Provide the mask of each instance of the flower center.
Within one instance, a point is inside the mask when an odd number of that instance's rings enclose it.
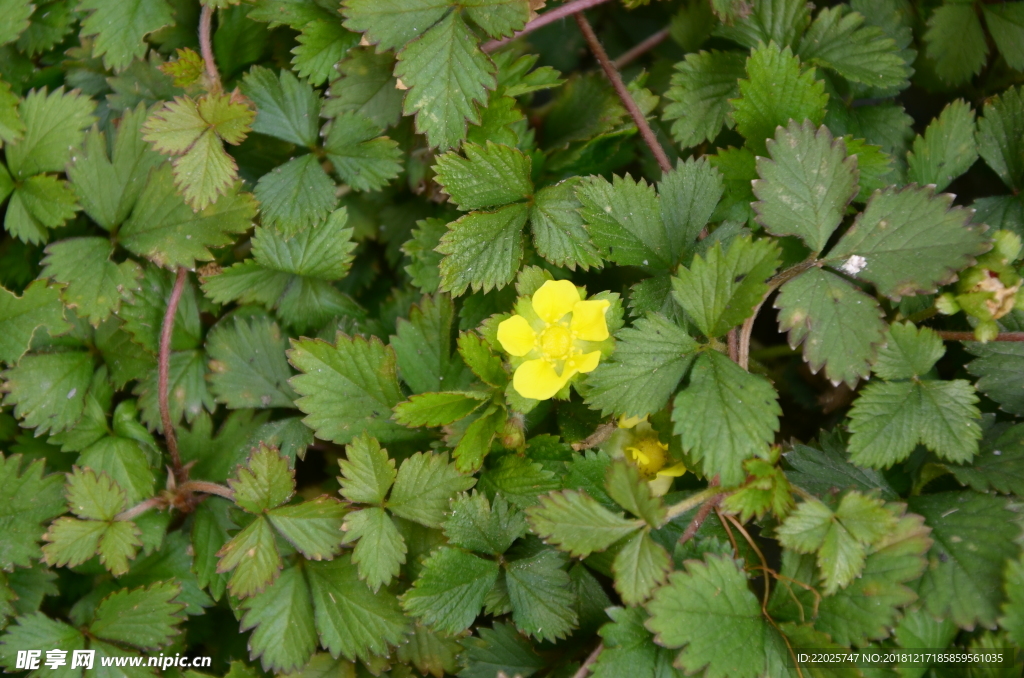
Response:
[[[664,467],[666,460],[666,453],[669,448],[654,437],[648,437],[635,441],[633,446],[625,448],[643,475],[649,477],[653,476]]]
[[[568,358],[572,348],[572,335],[569,329],[560,325],[551,325],[542,332],[540,339],[540,347],[542,352],[546,358],[557,360]]]

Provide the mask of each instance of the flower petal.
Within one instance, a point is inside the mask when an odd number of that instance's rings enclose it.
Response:
[[[535,348],[536,340],[536,334],[526,319],[519,315],[514,315],[499,324],[497,331],[497,338],[504,350],[513,356],[520,357],[526,355]]]
[[[561,378],[548,361],[537,359],[525,362],[516,369],[513,379],[513,387],[522,397],[539,400],[551,399],[564,386],[574,373],[567,368]]]
[[[647,415],[642,416],[626,417],[625,415],[621,415],[617,427],[627,429],[633,428],[643,421],[646,421]]]
[[[610,306],[610,302],[606,300],[578,301],[574,306],[571,324],[571,329],[579,339],[590,341],[603,341],[609,337],[609,333],[605,316],[607,310]]]
[[[686,466],[681,462],[673,465],[667,468],[664,468],[657,472],[657,476],[679,477],[685,474],[687,470]]]
[[[533,296],[532,301],[533,308],[539,317],[549,324],[558,321],[567,314],[573,311],[575,305],[580,302],[580,297],[576,287],[571,281],[565,280],[556,281],[548,280],[540,287]]]
[[[595,351],[585,354],[572,356],[566,360],[565,369],[566,372],[572,371],[573,372],[587,373],[593,371],[599,364],[601,353],[600,351]]]

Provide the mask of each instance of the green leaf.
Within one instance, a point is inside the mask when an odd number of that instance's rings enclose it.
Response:
[[[1024,447],[1022,437],[1023,429],[1018,425],[1011,426],[995,424],[986,430],[977,455],[968,465],[946,465],[946,467],[962,485],[968,486],[979,492],[985,492],[991,489],[1004,494],[1020,494],[1024,488]]]
[[[29,25],[29,21],[35,6],[28,0],[4,0],[0,5],[0,16],[3,20],[0,24],[3,28],[0,32],[0,43],[5,45],[16,40]]]
[[[450,498],[457,493],[470,489],[476,482],[475,478],[460,474],[453,463],[449,463],[447,453],[431,454],[417,452],[403,462],[399,470],[388,503],[389,510],[395,515],[432,528],[440,528],[448,509]]]
[[[658,647],[653,641],[653,636],[644,626],[647,616],[642,607],[611,607],[606,610],[612,622],[605,624],[598,632],[602,639],[604,647],[593,666],[593,674],[595,678],[610,678],[630,674],[649,676],[665,676],[665,678],[679,678],[682,674],[672,667],[674,653],[667,649]]]
[[[413,396],[407,401],[398,404],[395,408],[396,421],[410,427],[429,426],[445,426],[472,414],[490,398],[490,394],[484,392],[468,391],[425,393]]]
[[[395,462],[388,457],[387,450],[381,448],[377,440],[365,433],[354,438],[346,449],[346,459],[339,459],[342,477],[338,479],[341,486],[340,493],[351,502],[379,505],[383,502],[396,477]]]
[[[660,498],[652,495],[650,486],[643,480],[637,467],[622,460],[615,460],[609,467],[606,477],[606,488],[609,496],[618,504],[634,515],[644,520],[652,528],[660,527],[666,520],[665,508]]]
[[[352,240],[353,228],[347,225],[348,215],[344,207],[331,212],[324,223],[306,229],[287,237],[276,229],[256,228],[252,243],[255,260],[261,266],[274,271],[329,281],[343,278],[350,268],[356,244]]]
[[[402,169],[400,161],[402,154],[397,142],[385,136],[379,136],[382,130],[374,121],[356,113],[342,113],[332,122],[324,143],[324,149],[336,172],[347,185],[356,190],[367,191],[380,190],[399,174]]]
[[[495,436],[502,434],[507,418],[507,412],[502,408],[492,405],[466,427],[465,431],[452,453],[456,467],[462,473],[473,473],[479,470],[485,457],[490,451]]]
[[[155,480],[147,455],[136,441],[107,435],[86,448],[79,457],[78,463],[89,467],[98,472],[104,472],[125,490],[128,505],[134,504],[153,495]]]
[[[848,157],[843,139],[835,140],[825,126],[816,129],[806,119],[802,124],[792,120],[786,129],[778,129],[775,140],[768,140],[767,145],[771,160],[759,157],[757,168],[760,179],[753,182],[753,191],[760,201],[753,204],[761,224],[775,236],[795,235],[801,238],[814,253],[821,252],[832,234],[841,222],[847,206],[856,195],[858,174],[856,157]]]
[[[67,168],[67,173],[76,196],[90,218],[108,231],[122,224],[128,217],[146,183],[150,170],[163,162],[163,158],[141,139],[141,129],[146,117],[146,110],[142,105],[135,109],[126,111],[119,122],[109,158],[107,136],[95,127],[86,134],[84,149],[72,156],[72,161]]]
[[[181,351],[171,353],[169,369],[169,401],[171,420],[177,424],[183,417],[191,423],[205,410],[211,412],[216,408],[216,402],[207,389],[207,362],[202,351]],[[140,396],[138,402],[142,415],[142,421],[152,429],[163,430],[158,401],[158,371],[154,366],[144,380],[137,385],[134,393]]]
[[[494,467],[481,475],[480,481],[481,489],[489,494],[500,493],[512,504],[520,508],[526,508],[538,503],[538,497],[544,493],[560,489],[562,484],[554,472],[546,469],[542,464],[517,455],[506,455],[499,460]]]
[[[881,293],[895,300],[903,296],[929,292],[955,278],[955,272],[973,263],[974,257],[987,249],[989,245],[976,225],[970,225],[970,212],[960,207],[952,207],[952,194],[935,195],[931,189],[908,187],[901,190],[890,188],[873,194],[864,212],[860,214],[829,255],[829,262],[843,261],[842,270],[874,284]]]
[[[349,514],[344,520],[344,543],[352,543],[357,542],[352,554],[352,562],[358,566],[360,576],[375,593],[382,585],[388,585],[394,577],[399,575],[402,566],[406,561],[407,548],[404,539],[383,509],[378,507],[369,507]]]
[[[107,597],[97,606],[94,619],[89,627],[90,633],[107,640],[124,643],[144,650],[155,651],[170,644],[179,631],[176,627],[183,617],[179,616],[185,605],[174,600],[181,592],[180,586],[170,582],[158,582],[148,587],[131,590],[124,589]]]
[[[463,294],[470,286],[474,292],[482,290],[487,292],[495,288],[502,288],[513,280],[522,260],[524,248],[523,232],[530,210],[529,206],[523,203],[516,203],[501,208],[494,212],[473,212],[449,224],[449,230],[441,240],[436,251],[446,255],[440,264],[441,287],[457,296]]]
[[[485,598],[498,579],[499,567],[496,562],[483,559],[456,548],[442,547],[432,553],[424,563],[423,571],[403,597],[402,604],[405,610],[435,630],[455,634],[469,628],[479,614]]]
[[[590,239],[579,211],[581,204],[576,196],[576,189],[580,182],[575,177],[543,188],[535,194],[530,216],[534,244],[538,253],[552,264],[575,270],[577,265],[585,270],[602,267],[601,257]]]
[[[347,19],[345,26],[353,31],[365,32],[370,43],[377,44],[380,51],[399,48],[416,38],[425,30],[443,17],[451,5],[447,0],[347,0],[343,7],[343,13]]]
[[[1015,414],[1024,414],[1024,395],[1019,387],[1021,375],[1024,371],[1024,346],[1009,342],[992,342],[985,344],[970,342],[965,344],[965,349],[977,358],[966,364],[967,371],[978,378],[975,385],[977,389],[999,404],[1002,410]]]
[[[731,100],[736,128],[747,140],[748,148],[759,154],[766,152],[765,139],[774,136],[776,126],[787,125],[791,119],[801,123],[808,118],[814,126],[823,121],[829,97],[822,82],[815,79],[814,68],[802,71],[800,62],[788,46],[782,49],[775,43],[755,47],[746,63],[747,78],[739,81],[740,98]]]
[[[975,126],[974,110],[960,98],[943,108],[942,113],[930,123],[923,136],[915,138],[912,151],[907,154],[908,179],[921,185],[933,184],[936,191],[942,191],[956,178],[967,171],[978,158],[977,146],[972,132]]]
[[[396,87],[396,80],[392,74],[394,67],[394,56],[387,52],[380,54],[375,53],[372,48],[357,47],[349,50],[346,59],[336,65],[336,69],[341,76],[331,84],[328,93],[330,97],[324,108],[324,115],[332,116],[346,112],[357,113],[374,121],[382,128],[397,124],[401,116],[404,93]]]
[[[928,28],[923,37],[927,56],[933,61],[936,74],[952,85],[965,83],[981,71],[987,60],[988,48],[979,15],[970,4],[949,3],[936,8],[928,20]]]
[[[52,620],[41,612],[34,612],[17,618],[16,624],[7,628],[3,643],[0,647],[0,659],[9,671],[15,671],[17,651],[46,648],[59,648],[70,652],[85,649],[85,638],[79,630],[63,622]],[[80,676],[81,672],[62,671],[58,676]],[[45,651],[40,661],[45,662]]]
[[[412,307],[408,319],[396,320],[396,336],[391,336],[391,346],[394,350],[402,378],[415,393],[455,390],[468,387],[472,377],[460,357],[453,351],[451,338],[455,313],[454,305],[449,295],[438,295],[433,297],[423,297],[420,302]]]
[[[44,172],[62,172],[72,154],[72,150],[81,145],[85,131],[94,121],[93,112],[96,105],[93,100],[77,91],[65,92],[63,87],[59,87],[48,94],[46,89],[33,91],[19,104],[19,113],[26,126],[25,134],[18,142],[8,143],[6,150],[7,166],[16,178],[23,179]]]
[[[1008,4],[1003,6],[983,7],[986,25],[1000,53],[1010,67],[1018,71],[1024,70],[1024,7],[1014,4]]]
[[[670,86],[665,95],[669,102],[665,107],[664,120],[672,122],[671,133],[678,144],[684,148],[693,147],[705,141],[712,141],[724,127],[732,128],[734,124],[731,114],[732,108],[730,100],[740,95],[738,82],[745,74],[743,54],[739,52],[712,51],[687,54],[685,59],[676,64]]]
[[[930,328],[917,328],[909,322],[893,324],[888,331],[885,345],[880,350],[874,369],[878,375],[887,380],[915,378],[926,375],[945,353],[945,348],[940,337]]]
[[[548,543],[556,546],[575,557],[583,558],[596,551],[603,551],[619,540],[643,526],[641,521],[627,519],[608,510],[585,493],[572,490],[566,490],[542,496],[539,504],[528,509],[527,514],[531,526],[536,534]]]
[[[463,332],[458,339],[458,350],[467,366],[485,383],[503,389],[508,380],[508,375],[503,366],[500,358],[494,354],[489,345],[477,335],[471,332]]]
[[[490,678],[503,671],[509,675],[527,678],[547,666],[547,662],[535,652],[528,640],[518,633],[511,623],[494,622],[493,628],[478,627],[476,636],[464,639],[461,643],[465,649],[463,660],[466,666],[460,674],[460,678]]]
[[[635,605],[643,603],[659,585],[663,584],[672,566],[671,558],[664,548],[653,540],[646,529],[631,536],[617,552],[612,566],[615,577],[615,588],[627,605]]]
[[[468,142],[461,147],[465,158],[451,151],[438,157],[434,170],[437,174],[437,181],[449,195],[451,200],[460,210],[467,211],[499,206],[531,198],[533,193],[531,174],[532,165],[530,157],[514,147],[488,142],[483,146]]]
[[[0,390],[6,393],[3,404],[14,407],[13,414],[21,420],[21,427],[35,429],[35,434],[56,433],[69,429],[76,424],[83,411],[85,397],[93,377],[93,359],[89,353],[77,351],[24,356],[17,365],[2,374],[5,380]]]
[[[851,461],[858,465],[879,468],[887,468],[909,456],[919,442],[943,459],[957,463],[970,461],[977,451],[982,432],[978,422],[980,414],[975,405],[978,401],[972,385],[964,380],[916,381],[873,383],[863,389],[850,412],[850,443]]]
[[[117,265],[110,260],[115,250],[107,238],[89,237],[85,238],[71,238],[52,244],[46,248],[47,257],[41,262],[45,268],[41,274],[66,285],[61,295],[68,307],[77,309],[77,314],[97,326],[111,314],[119,310],[122,300],[131,300],[132,291],[138,288],[138,280],[142,274],[142,269],[136,262],[129,260]]]
[[[59,335],[72,327],[64,320],[63,305],[60,300],[60,286],[48,286],[46,281],[31,282],[20,297],[4,288],[0,288],[0,360],[12,365],[16,364],[28,349],[37,330],[44,327],[53,335]]]
[[[782,666],[789,654],[783,639],[762,615],[759,602],[747,586],[746,576],[729,557],[707,555],[704,561],[687,561],[685,570],[672,573],[666,586],[659,589],[646,607],[651,616],[645,626],[655,634],[655,642],[663,646],[681,649],[674,664],[690,674],[703,670],[706,678],[754,678],[765,674],[771,664]],[[720,633],[723,628],[729,628],[729,634]]]
[[[1005,499],[968,491],[942,493],[912,497],[908,503],[910,510],[922,515],[932,531],[933,545],[928,555],[929,567],[925,572],[918,589],[926,609],[934,616],[950,619],[962,628],[972,628],[978,623],[990,627],[995,624],[1005,594],[1001,585],[1004,563],[1019,554],[1014,540],[1019,538],[1021,529],[1014,514],[1009,511]]]
[[[312,500],[297,504],[278,507],[268,512],[268,519],[275,529],[305,557],[311,560],[331,559],[340,552],[343,539],[342,527],[347,509],[335,498],[323,495]]]
[[[260,658],[265,671],[295,671],[304,666],[317,647],[317,632],[314,622],[314,612],[309,585],[304,577],[302,567],[288,567],[274,583],[261,593],[242,601],[241,631],[253,630],[248,643],[252,659]]]
[[[315,155],[307,154],[291,160],[262,176],[252,192],[260,204],[263,223],[285,232],[293,232],[308,228],[324,220],[337,205],[336,186],[324,170]]]
[[[675,434],[680,435],[683,448],[702,462],[705,475],[711,477],[718,474],[723,488],[740,484],[746,476],[742,465],[744,460],[756,456],[767,458],[769,444],[778,428],[779,407],[775,390],[767,380],[762,377],[745,372],[724,355],[710,350],[700,355],[692,368],[688,386],[675,397],[672,416]]]
[[[641,180],[635,183],[629,175],[625,177],[613,176],[612,183],[600,177],[592,177],[581,181],[576,194],[583,206],[580,212],[593,241],[603,257],[621,265],[643,266],[656,271],[667,271],[678,261],[683,249],[689,243],[682,240],[683,233],[668,231],[662,219],[660,206],[654,187]]]
[[[144,57],[147,50],[146,36],[174,23],[174,15],[171,5],[164,0],[152,2],[145,0],[134,0],[124,3],[107,0],[83,0],[78,9],[92,12],[82,23],[81,37],[95,36],[92,49],[94,56],[102,56],[105,67],[116,72],[123,71],[135,59]]]
[[[472,123],[480,123],[480,117],[475,105],[486,103],[486,90],[496,88],[493,65],[478,47],[475,36],[457,11],[453,11],[399,52],[395,75],[409,88],[403,107],[405,115],[416,115],[416,129],[425,134],[431,146],[444,150],[454,146],[465,137],[467,120]],[[437,7],[441,0],[416,0],[415,5],[434,5],[429,11],[438,17],[445,9]],[[349,2],[349,27],[355,28],[351,10],[353,2]]]
[[[246,73],[242,83],[242,92],[256,105],[257,113],[251,129],[256,132],[273,136],[300,146],[311,147],[316,146],[319,136],[319,118],[321,106],[321,101],[317,93],[309,84],[298,79],[290,70],[283,69],[276,77],[272,70],[256,65]]]
[[[511,37],[517,31],[521,30],[530,18],[533,7],[527,0],[469,0],[463,5],[466,9],[468,17],[492,37],[496,38],[505,37]]]
[[[38,559],[42,554],[39,545],[44,523],[64,512],[63,479],[57,474],[43,476],[44,464],[42,459],[31,461],[21,470],[22,455],[12,455],[5,457],[0,453],[0,528],[6,537],[0,542],[0,569],[12,571],[14,567],[30,567],[32,559]]]
[[[797,0],[766,0],[753,6],[740,7],[738,20],[733,21],[736,17],[723,17],[724,25],[717,28],[716,34],[750,48],[756,48],[759,42],[767,43],[774,40],[779,45],[792,47],[810,22],[810,8]]]
[[[857,12],[844,13],[843,8],[838,6],[822,9],[799,42],[796,51],[802,60],[833,70],[847,80],[880,89],[905,88],[913,71],[901,56],[900,49],[895,40],[878,27],[865,22],[865,17]]]
[[[977,141],[979,154],[1011,190],[1024,187],[1024,161],[1021,157],[1021,152],[1024,142],[1024,86],[1010,88],[986,101],[982,116],[978,121]]]
[[[196,212],[177,194],[170,166],[163,165],[150,175],[149,181],[139,197],[135,210],[119,231],[119,242],[132,253],[148,258],[158,265],[173,268],[177,266],[194,267],[196,262],[214,259],[209,247],[220,247],[233,243],[233,235],[249,230],[256,212],[256,204],[249,193],[232,192],[221,197],[216,203]]]
[[[804,343],[803,356],[815,374],[825,367],[825,376],[835,384],[844,382],[852,387],[861,379],[867,379],[879,345],[884,342],[886,326],[882,319],[883,312],[875,300],[836,274],[813,267],[783,285],[774,303],[775,308],[779,309],[779,330],[789,333],[789,345],[794,348]]]
[[[210,359],[210,389],[217,400],[232,409],[251,408],[292,407],[295,394],[286,381],[293,375],[285,356],[288,338],[282,335],[278,326],[267,318],[253,318],[249,321],[236,317],[218,324],[207,337],[206,349]]]
[[[720,336],[745,320],[762,301],[769,290],[767,281],[774,274],[780,263],[780,250],[769,240],[752,241],[748,238],[736,238],[729,244],[729,248],[723,253],[721,242],[716,242],[703,258],[699,255],[695,256],[689,267],[680,267],[672,280],[673,296],[686,311],[704,335],[710,338]]]
[[[313,597],[316,625],[322,646],[334,655],[341,654],[350,659],[358,657],[365,659],[372,655],[381,655],[388,652],[388,647],[403,644],[408,625],[395,597],[384,589],[373,594],[358,578],[356,568],[346,556],[327,562],[310,562],[305,566]]]
[[[724,192],[723,176],[703,156],[698,161],[692,158],[677,162],[676,168],[665,174],[658,186],[663,221],[667,230],[685,251],[697,241],[712,215]]]
[[[195,553],[192,568],[199,586],[206,589],[215,600],[219,600],[223,594],[227,583],[227,577],[216,572],[217,561],[216,553],[229,539],[229,531],[237,527],[228,515],[231,504],[226,500],[210,497],[195,510],[191,533],[191,544]]]
[[[246,598],[262,592],[277,578],[282,566],[282,561],[276,546],[274,533],[266,517],[258,516],[255,520],[223,546],[217,554],[220,559],[217,569],[218,573],[232,572],[227,586],[231,594],[239,598]]]
[[[66,517],[55,519],[43,537],[48,542],[43,548],[44,561],[49,565],[75,567],[93,558],[99,548],[100,542],[109,527],[108,523],[96,521],[87,521]]]
[[[296,39],[299,44],[292,50],[293,57],[292,62],[299,76],[308,79],[313,85],[321,85],[335,73],[334,67],[345,55],[347,51],[358,43],[360,36],[343,28],[332,16],[329,20],[316,19],[305,25]]]
[[[513,561],[506,566],[506,582],[512,607],[512,619],[518,629],[542,641],[547,640],[554,641],[564,637],[577,625],[578,620],[574,607],[575,597],[569,585],[569,575],[562,568],[564,560],[556,551],[544,550],[530,557]]]
[[[28,178],[16,189],[10,199],[4,221],[4,228],[13,236],[25,242],[34,243],[44,242],[49,238],[47,229],[61,227],[68,219],[72,218],[79,208],[74,194],[68,187],[66,183],[51,175],[37,175]]]
[[[649,314],[635,322],[633,326],[625,328],[616,333],[616,348],[610,361],[602,361],[595,372],[589,375],[587,381],[588,386],[587,403],[601,410],[602,414],[619,413],[628,416],[642,416],[659,411],[668,401],[692,362],[697,343],[683,330],[660,314]]]
[[[294,340],[288,354],[290,363],[301,373],[290,380],[291,387],[301,396],[295,403],[307,416],[303,421],[323,439],[346,445],[361,433],[366,432],[386,442],[408,439],[416,434],[389,419],[392,408],[404,399],[397,380],[395,353],[375,338],[368,341],[360,337],[351,338],[339,333],[335,347],[319,339]]]
[[[284,504],[293,496],[295,487],[294,472],[290,470],[287,459],[281,456],[277,449],[261,444],[249,457],[245,466],[238,468],[234,478],[229,479],[228,483],[233,491],[233,500],[238,506],[251,513],[259,514]]]
[[[444,531],[451,544],[482,553],[499,555],[507,551],[514,541],[525,534],[528,529],[525,514],[510,506],[502,495],[496,495],[492,506],[485,494],[475,492],[457,497],[451,504],[451,514],[444,526]]]

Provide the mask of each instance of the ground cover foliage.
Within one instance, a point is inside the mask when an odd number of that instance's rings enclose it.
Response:
[[[0,286],[0,666],[17,674],[19,650],[93,649],[98,656],[211,655],[210,669],[167,669],[170,675],[561,677],[1020,676],[1018,666],[801,666],[798,649],[1021,648],[1024,644],[1024,557],[1019,502],[1024,484],[1024,294],[1020,293],[1024,197],[1024,2],[864,0],[818,5],[796,0],[544,1],[525,0],[0,0]],[[138,678],[154,669],[99,664],[89,673]],[[69,664],[30,673],[79,678]]]

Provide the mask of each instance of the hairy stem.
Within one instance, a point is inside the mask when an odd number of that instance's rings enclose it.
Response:
[[[574,0],[537,17],[526,24],[522,30],[516,32],[514,36],[497,40],[493,40],[486,43],[482,46],[483,51],[489,53],[501,47],[515,39],[552,23],[595,6],[608,2],[608,0]]]
[[[590,673],[592,665],[594,664],[604,648],[603,643],[599,643],[586,659],[579,669],[574,673],[573,678],[586,678]]]
[[[779,273],[768,281],[768,289],[749,317],[745,320],[740,331],[737,363],[745,370],[749,369],[750,341],[754,323],[761,308],[770,295],[781,286],[801,273],[819,264],[817,259],[812,255],[810,258]]]
[[[232,490],[228,487],[211,482],[205,481],[190,480],[183,483],[179,489],[184,492],[199,492],[219,496],[232,501],[234,500],[234,495]]]
[[[176,435],[170,412],[169,399],[169,368],[172,338],[177,309],[187,278],[187,270],[183,267],[178,267],[176,278],[162,323],[160,340],[158,364],[158,398],[161,420],[168,452],[171,458],[175,478],[180,482],[187,478],[187,472],[182,464],[177,444]]]
[[[707,502],[712,499],[720,498],[723,493],[721,489],[714,484],[701,491],[676,504],[669,506],[666,515],[666,522],[667,522]]]
[[[199,36],[201,55],[203,59],[207,75],[211,83],[211,89],[216,90],[221,90],[221,85],[220,78],[214,57],[212,45],[212,17],[214,9],[211,4],[205,4],[202,8],[200,17],[199,28]]]
[[[978,341],[973,332],[947,331],[936,331],[940,338],[951,341],[967,341],[974,342]],[[1024,342],[1024,332],[1004,332],[989,340],[999,342]]]
[[[118,514],[114,517],[114,521],[129,521],[146,512],[151,509],[156,508],[161,509],[166,508],[167,502],[165,498],[160,496],[154,496]]]
[[[680,537],[678,543],[681,545],[693,538],[703,523],[714,509],[718,506],[724,496],[723,494],[716,494],[708,499],[700,508],[694,518]]]
[[[667,173],[672,170],[671,162],[656,137],[646,118],[629,92],[618,71],[611,61],[590,24],[582,13],[576,13],[575,18],[590,49],[594,54],[623,104],[630,114],[644,141],[650,149],[663,173]]]
[[[616,58],[613,63],[616,68],[620,69],[631,63],[644,54],[658,46],[670,36],[670,28],[665,28],[653,34],[632,48],[628,50]]]

